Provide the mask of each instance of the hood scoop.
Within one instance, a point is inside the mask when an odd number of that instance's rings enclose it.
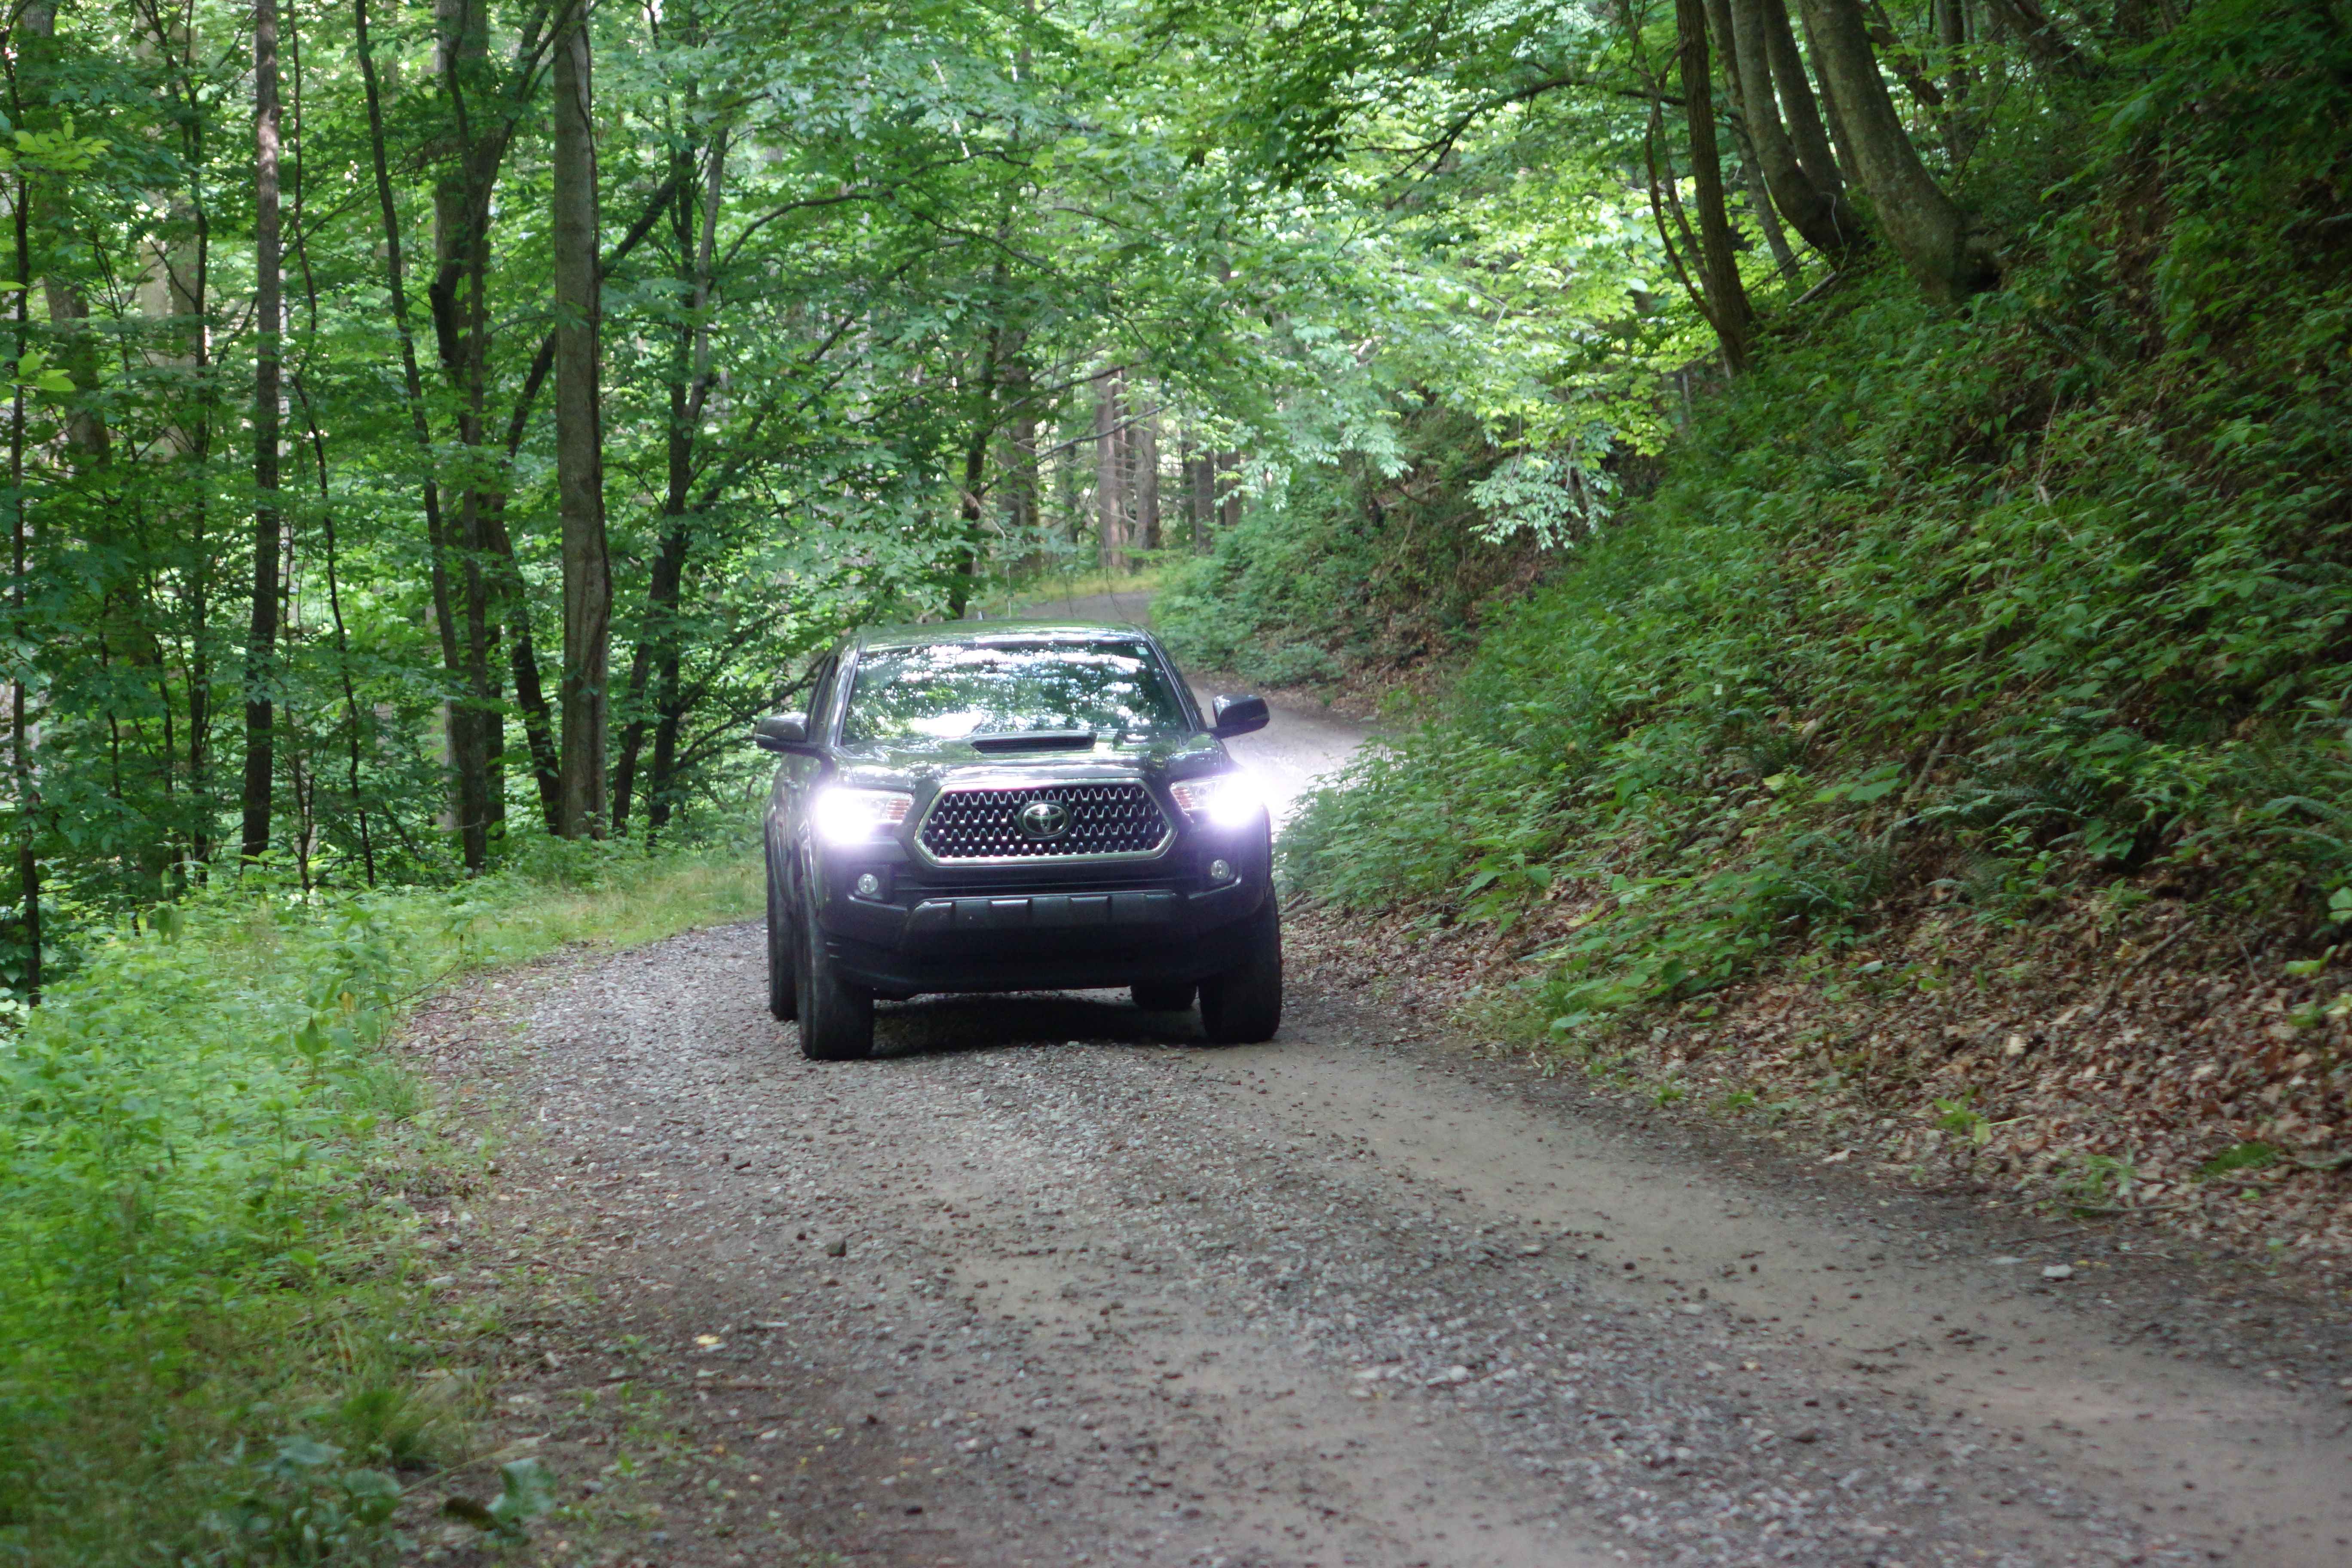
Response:
[[[1088,730],[1039,731],[969,737],[969,743],[976,750],[987,754],[999,754],[1092,750],[1097,739],[1096,731]]]

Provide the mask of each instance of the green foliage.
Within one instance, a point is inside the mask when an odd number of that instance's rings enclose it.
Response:
[[[340,896],[224,887],[112,931],[37,1010],[15,1015],[0,1045],[0,1254],[10,1273],[0,1323],[0,1561],[355,1562],[380,1549],[398,1473],[447,1454],[457,1414],[420,1394],[415,1374],[434,1342],[432,1312],[402,1244],[437,1184],[463,1179],[467,1158],[445,1145],[430,1098],[388,1040],[404,1001],[464,967],[526,957],[581,937],[647,936],[754,910],[748,855],[597,853],[597,889],[581,891],[573,867],[489,878],[457,891]],[[498,1506],[519,1526],[535,1492],[520,1482]]]
[[[2063,1184],[2064,1190],[2080,1209],[2105,1208],[2128,1194],[2137,1172],[2130,1160],[2092,1152],[2081,1156]]]
[[[2202,1163],[2196,1173],[2199,1179],[2212,1179],[2248,1171],[2266,1169],[2275,1164],[2279,1157],[2278,1151],[2269,1144],[2258,1142],[2249,1142],[2235,1145]]]
[[[1298,468],[1278,492],[1253,501],[1239,525],[1218,535],[1212,554],[1171,570],[1154,603],[1154,619],[1181,659],[1272,686],[1328,682],[1358,668],[1387,668],[1465,647],[1483,602],[1527,569],[1532,547],[1485,538],[1486,517],[1468,493],[1496,471],[1500,457],[1480,421],[1425,402],[1397,422],[1394,472],[1361,455]]]
[[[1295,884],[1348,907],[1433,906],[1452,918],[1501,919],[1484,876],[1497,861],[1549,868],[1580,921],[1558,946],[1544,996],[1564,1037],[1724,984],[1778,949],[1847,942],[1872,925],[1884,898],[1935,879],[1984,920],[2029,920],[2054,895],[2146,872],[2245,909],[2302,906],[2315,925],[2352,874],[2352,373],[2339,350],[2352,288],[2329,222],[2346,195],[2341,141],[2311,129],[2351,112],[2343,41],[2315,35],[2309,16],[2221,5],[2147,51],[2128,93],[2149,95],[2014,263],[2008,289],[1956,315],[1928,309],[1898,279],[1865,275],[1782,326],[1751,374],[1702,408],[1655,494],[1631,504],[1488,634],[1441,714],[1360,762],[1345,787],[1318,796],[1287,835],[1285,865]],[[2207,128],[2262,113],[2273,89],[2291,106],[2291,134],[2234,142]],[[2215,266],[2207,211],[2242,214]]]

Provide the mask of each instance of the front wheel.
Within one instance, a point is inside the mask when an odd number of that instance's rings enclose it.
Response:
[[[1246,958],[1237,967],[1201,982],[1200,999],[1204,1035],[1210,1043],[1219,1045],[1253,1044],[1271,1039],[1280,1025],[1283,994],[1281,944],[1277,909],[1272,898],[1246,923]]]
[[[824,950],[824,935],[814,917],[804,921],[793,947],[797,960],[795,983],[801,1049],[808,1059],[828,1061],[856,1060],[870,1057],[874,1041],[874,996],[868,991],[847,981]]]

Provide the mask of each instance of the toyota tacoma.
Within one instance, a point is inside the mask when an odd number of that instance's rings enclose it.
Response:
[[[1206,1038],[1223,1044],[1265,1041],[1278,1027],[1282,1003],[1281,951],[1266,803],[1222,742],[1266,725],[1267,707],[1258,697],[1219,697],[1205,715],[1154,637],[1130,626],[989,623],[876,629],[850,637],[815,668],[805,710],[761,719],[753,741],[781,756],[765,816],[768,1000],[776,1018],[796,1020],[803,1053],[814,1059],[856,1059],[872,1053],[875,1001],[928,994],[1121,987],[1147,1010],[1198,1009]]]

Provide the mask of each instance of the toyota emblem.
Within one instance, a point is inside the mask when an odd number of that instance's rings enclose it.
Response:
[[[1069,809],[1059,801],[1040,798],[1024,805],[1018,814],[1017,822],[1022,834],[1029,839],[1041,842],[1057,839],[1067,831],[1070,822]]]

